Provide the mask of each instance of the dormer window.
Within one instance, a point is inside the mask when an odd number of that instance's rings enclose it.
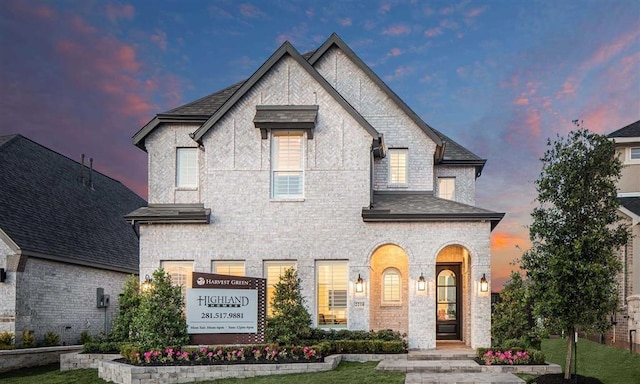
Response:
[[[389,181],[388,183],[390,187],[406,187],[408,183],[408,149],[404,148],[394,148],[388,150],[389,162]]]
[[[450,200],[454,201],[456,197],[455,190],[455,177],[438,177],[438,197],[444,199]]]

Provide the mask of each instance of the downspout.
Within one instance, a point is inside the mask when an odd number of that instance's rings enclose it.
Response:
[[[131,226],[138,240],[140,239],[140,237],[138,229],[137,230],[135,220],[131,220]]]
[[[370,154],[370,202],[369,209],[373,209],[374,181],[374,144],[372,143]]]

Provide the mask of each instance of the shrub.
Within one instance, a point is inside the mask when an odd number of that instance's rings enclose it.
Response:
[[[512,339],[518,339],[525,337],[535,338],[536,334],[535,330],[536,326],[532,313],[533,303],[527,281],[523,279],[520,273],[513,271],[500,294],[500,300],[495,306],[492,316],[492,335],[495,345],[504,346],[504,341]],[[536,345],[536,340],[532,342]]]
[[[92,342],[92,338],[88,331],[89,330],[83,330],[80,335],[80,344],[84,345],[84,344]]]
[[[1,332],[0,335],[0,350],[6,350],[15,349],[15,337],[13,333],[7,332]]]
[[[57,333],[50,331],[45,334],[44,339],[44,345],[49,347],[50,346],[56,346],[60,345],[60,337]]]
[[[508,350],[516,348],[521,349],[525,349],[529,347],[528,343],[525,340],[521,338],[519,339],[510,339],[503,341],[500,345],[500,347],[504,350]]]
[[[388,329],[375,332],[373,331],[332,330],[325,330],[317,328],[313,328],[310,333],[310,337],[307,344],[311,344],[327,340],[370,340],[393,341],[404,341],[406,335],[403,335],[399,332]]]
[[[83,344],[83,353],[97,353],[112,354],[119,353],[121,346],[124,343],[118,342],[112,342],[104,341],[102,342],[90,342]]]
[[[296,270],[292,268],[288,268],[284,272],[279,281],[274,287],[274,294],[271,303],[273,310],[273,316],[267,320],[266,333],[267,341],[278,343],[285,345],[295,345],[308,338],[311,333],[311,317],[305,306],[305,300],[301,292],[301,280],[298,276]]]
[[[30,329],[25,329],[22,334],[22,348],[31,348],[35,347],[35,334],[34,332],[29,330]]]
[[[139,280],[136,276],[132,275],[125,281],[123,292],[119,297],[119,309],[113,321],[113,324],[111,332],[111,339],[114,341],[127,341],[132,335],[131,329],[134,318],[141,301],[140,288]]]
[[[162,268],[153,272],[153,279],[150,289],[140,293],[140,304],[134,309],[130,327],[130,335],[127,339],[137,343],[143,349],[163,348],[167,346],[180,346],[189,342],[185,316],[183,311],[184,303],[181,288],[173,285],[169,276]]]

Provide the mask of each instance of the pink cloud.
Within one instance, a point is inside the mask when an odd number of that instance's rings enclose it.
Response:
[[[440,10],[440,14],[445,15],[452,14],[454,11],[454,7],[445,7]]]
[[[476,8],[473,9],[467,12],[465,15],[468,18],[474,18],[478,16],[483,13],[486,9],[487,8],[485,5],[484,7]]]
[[[502,249],[509,248],[514,248],[518,247],[522,245],[530,244],[528,237],[523,233],[516,234],[500,231],[494,231],[491,236],[491,248],[492,252]]]
[[[454,21],[447,19],[445,19],[440,22],[440,26],[444,28],[451,29],[456,29],[460,26],[455,22]]]
[[[251,18],[255,18],[264,15],[264,13],[258,8],[252,5],[248,4],[240,4],[239,9],[240,13],[245,17]]]
[[[150,40],[158,46],[161,50],[166,51],[167,47],[167,36],[165,32],[161,30],[156,30],[156,32],[150,36]]]
[[[429,29],[424,32],[425,37],[432,38],[442,34],[442,29],[439,27],[435,27]]]
[[[589,68],[606,62],[610,60],[629,46],[635,44],[635,40],[640,34],[640,30],[635,29],[634,31],[618,38],[618,39],[609,43],[601,45],[588,60],[586,64]]]
[[[129,4],[124,5],[108,4],[106,7],[106,14],[108,19],[112,22],[116,22],[121,19],[133,20],[135,14],[135,10],[133,6]]]
[[[394,56],[392,57],[398,56],[402,53],[400,49],[398,48],[392,48],[390,52],[389,51],[388,56]]]
[[[392,26],[384,30],[383,30],[382,34],[385,35],[397,36],[407,34],[411,33],[410,32],[410,28],[405,25],[400,24],[398,25]]]
[[[566,96],[575,96],[577,92],[577,82],[575,78],[569,77],[562,85],[562,89],[556,93],[556,99],[559,99]]]
[[[514,102],[514,104],[519,105],[525,105],[529,104],[529,99],[525,97],[519,97],[521,98],[517,98]]]
[[[352,24],[352,20],[349,18],[345,18],[340,20],[340,25],[345,26],[351,26]]]
[[[55,17],[56,17],[56,12],[51,8],[45,5],[40,5],[42,6],[38,6],[35,10],[36,15],[43,19],[51,19]]]
[[[309,18],[311,18],[315,15],[315,11],[312,9],[308,9],[305,11],[305,15]]]
[[[73,16],[71,22],[72,27],[76,32],[80,33],[85,34],[95,33],[97,30],[96,28],[87,24],[82,18],[78,16]]]
[[[384,2],[386,3],[381,3],[379,8],[379,12],[384,14],[388,12],[391,8],[391,7],[390,3],[388,3]]]

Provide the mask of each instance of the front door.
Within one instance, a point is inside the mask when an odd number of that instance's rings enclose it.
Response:
[[[436,340],[461,340],[461,291],[460,277],[461,263],[452,263],[450,264],[436,264],[436,282],[437,286],[436,293]]]

